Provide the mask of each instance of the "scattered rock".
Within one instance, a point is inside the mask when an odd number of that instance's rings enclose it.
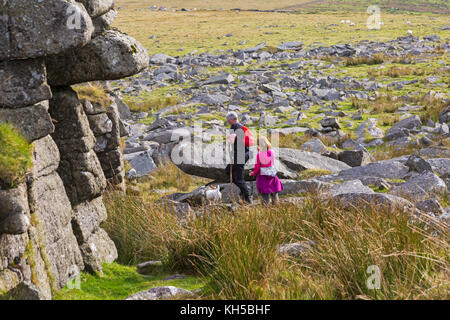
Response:
[[[166,286],[164,287],[157,287],[149,289],[145,291],[139,292],[128,297],[124,300],[160,300],[169,299],[177,296],[180,297],[191,297],[195,294],[187,290],[170,286]]]
[[[141,263],[137,265],[137,272],[144,275],[153,274],[158,271],[160,271],[162,267],[162,262],[160,261],[155,261],[157,260],[153,261],[150,261]]]
[[[317,242],[315,241],[304,241],[300,242],[281,245],[278,249],[278,253],[282,255],[285,255],[296,258],[304,258],[317,246]]]

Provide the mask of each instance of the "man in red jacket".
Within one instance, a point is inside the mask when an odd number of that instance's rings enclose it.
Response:
[[[243,200],[247,203],[251,203],[250,193],[248,185],[245,179],[245,170],[244,168],[246,163],[249,159],[249,145],[253,139],[246,134],[247,129],[238,122],[238,115],[234,112],[229,112],[226,117],[227,122],[230,126],[230,143],[232,144],[233,152],[231,162],[226,168],[226,173],[230,176],[230,166],[232,171],[232,182],[240,189]]]

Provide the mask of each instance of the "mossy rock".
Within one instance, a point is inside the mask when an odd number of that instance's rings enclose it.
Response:
[[[14,126],[8,123],[0,123],[0,187],[9,188],[13,187],[24,180],[26,174],[32,163],[31,155],[32,147],[31,143],[24,138]]]

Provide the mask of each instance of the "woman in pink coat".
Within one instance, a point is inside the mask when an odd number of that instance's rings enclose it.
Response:
[[[271,149],[271,145],[267,138],[263,136],[259,137],[258,152],[256,159],[256,163],[253,172],[253,176],[256,176],[256,184],[258,192],[260,193],[265,204],[269,204],[270,200],[270,196],[272,199],[272,204],[276,204],[278,201],[278,193],[283,190],[283,186],[280,180],[276,174],[277,172],[274,165],[275,154]]]

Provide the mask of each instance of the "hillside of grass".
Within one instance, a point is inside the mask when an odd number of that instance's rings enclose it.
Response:
[[[444,26],[449,25],[448,15],[438,15],[426,13],[418,13],[412,14],[381,11],[381,20],[384,24],[380,30],[367,30],[367,20],[369,16],[365,10],[354,12],[347,12],[341,11],[330,13],[319,11],[315,14],[297,13],[284,13],[240,11],[194,11],[184,12],[158,11],[148,10],[148,2],[140,2],[134,6],[130,5],[123,5],[118,0],[119,15],[113,25],[139,40],[147,49],[150,54],[162,52],[174,56],[181,56],[194,52],[213,52],[217,50],[233,49],[237,50],[252,47],[264,41],[272,47],[286,41],[303,41],[306,45],[319,44],[330,45],[340,43],[350,43],[354,44],[362,40],[384,41],[393,39],[405,35],[410,29],[415,36],[423,36],[433,34],[439,35],[445,39],[448,32],[440,29]],[[354,27],[341,23],[342,20],[350,20],[355,23]]]
[[[285,10],[314,12],[315,11],[364,11],[369,5],[378,5],[382,10],[403,11],[445,13],[449,8],[448,1],[444,0],[281,0],[277,1],[259,0],[250,0],[246,1],[238,0],[210,0],[206,1],[202,0],[156,0],[149,3],[142,0],[117,0],[119,6],[128,6],[132,8],[138,8],[144,5],[148,7],[152,5],[160,7],[182,9],[180,8],[207,10],[230,10],[238,8],[244,10]]]

